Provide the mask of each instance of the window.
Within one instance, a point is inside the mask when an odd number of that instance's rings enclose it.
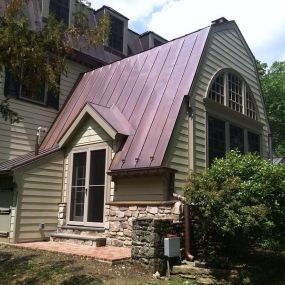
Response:
[[[159,45],[165,44],[161,41],[156,39],[153,40],[154,47],[161,46]]]
[[[215,78],[210,87],[208,97],[212,100],[220,104],[225,105],[237,112],[244,114],[252,119],[257,120],[257,114],[254,101],[252,92],[244,80],[239,76],[233,72],[224,71]]]
[[[209,157],[209,164],[210,162],[210,165],[214,158],[219,158],[224,156],[226,151],[226,143],[225,130],[225,122],[211,117],[209,117],[208,120],[208,137]]]
[[[260,155],[260,136],[257,134],[250,132],[248,132],[248,151],[251,152],[259,153]]]
[[[48,90],[48,89],[45,83],[38,87],[40,88],[37,90],[32,91],[28,86],[25,86],[21,84],[16,80],[10,72],[6,71],[5,74],[5,80],[4,93],[5,97],[12,97],[21,99],[40,104],[49,106],[58,109],[59,105],[59,94],[55,94],[54,92]]]
[[[50,0],[50,4],[49,11],[54,15],[55,19],[59,21],[63,21],[66,26],[68,26],[69,22],[69,0]]]
[[[121,20],[111,15],[110,17],[111,29],[108,42],[109,47],[110,47],[117,50],[121,52],[123,52],[123,47],[124,29],[124,22]]]
[[[246,115],[255,120],[257,119],[257,116],[254,102],[253,101],[252,96],[249,90],[247,90],[246,95]]]
[[[228,75],[228,104],[230,108],[238,112],[242,113],[243,108],[242,91],[242,82],[240,78],[230,73]]]
[[[210,116],[208,118],[208,154],[209,166],[215,158],[219,158],[223,157],[228,150],[232,150],[237,149],[242,153],[246,151],[260,153],[260,135],[252,132],[244,128],[232,125],[229,121],[220,120]],[[244,139],[247,137],[247,140]]]
[[[220,74],[213,83],[210,90],[209,97],[210,98],[216,102],[222,104],[223,106],[224,102],[224,74]]]
[[[231,125],[230,126],[230,149],[233,150],[237,149],[238,150],[241,152],[244,152],[244,130],[241,128]]]

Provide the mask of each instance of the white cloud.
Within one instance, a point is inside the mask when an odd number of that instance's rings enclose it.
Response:
[[[215,1],[211,0],[197,1],[193,2],[188,0],[181,0],[175,1],[173,0],[165,5],[161,10],[152,14],[151,19],[147,26],[150,30],[154,30],[159,34],[169,39],[171,39],[209,25],[211,21],[222,16],[226,17],[227,19],[236,21],[250,47],[254,51],[262,48],[270,42],[275,40],[279,37],[285,38],[284,30],[285,26],[285,20],[283,6],[283,1],[279,0],[263,1],[253,1],[243,0],[237,1],[219,0]]]
[[[206,26],[210,25],[212,20],[216,19],[223,16],[230,20],[235,20],[254,54],[264,61],[270,61],[276,48],[275,58],[279,61],[280,50],[284,50],[284,46],[276,46],[275,43],[285,43],[285,28],[284,5],[282,0],[272,0],[268,1],[248,0],[231,1],[227,0],[202,0],[198,1],[182,0],[91,0],[93,8],[97,9],[104,5],[109,6],[116,10],[130,19],[131,27],[136,27],[136,22],[139,26],[142,22],[148,29],[153,31],[168,39],[172,39]],[[266,53],[271,54],[270,60]]]
[[[109,6],[116,10],[128,18],[132,21],[140,20],[143,18],[147,18],[154,10],[155,9],[164,5],[171,1],[172,0],[93,0],[89,0],[94,8],[97,9],[103,6],[104,5]]]

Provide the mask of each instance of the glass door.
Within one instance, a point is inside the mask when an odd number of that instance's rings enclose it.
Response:
[[[105,187],[105,179],[106,167],[105,163],[106,159],[106,149],[97,150],[91,151],[90,156],[89,186],[87,191],[88,197],[88,204],[86,218],[86,224],[92,224],[95,226],[99,226],[103,224],[104,213]]]
[[[70,209],[69,222],[73,224],[91,226],[103,226],[104,218],[105,191],[106,177],[106,149],[97,149],[95,150],[90,150],[82,152],[74,153],[73,154],[71,188]]]

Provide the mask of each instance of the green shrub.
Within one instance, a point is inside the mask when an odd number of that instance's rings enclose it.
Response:
[[[191,174],[185,186],[185,194],[188,204],[191,205],[192,214],[196,217],[197,221],[196,238],[199,242],[199,246],[205,256],[217,251],[241,255],[253,245],[259,245],[268,248],[285,248],[285,167],[274,165],[269,161],[260,159],[256,154],[242,154],[236,151],[232,151],[227,154],[225,158],[215,160],[209,169],[201,174]]]

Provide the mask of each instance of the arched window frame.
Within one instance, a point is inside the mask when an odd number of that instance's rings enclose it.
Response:
[[[208,86],[206,96],[203,101],[206,109],[207,133],[207,166],[209,166],[213,160],[214,157],[222,157],[227,152],[232,149],[239,149],[243,152],[257,152],[261,154],[263,153],[263,138],[262,131],[263,125],[260,120],[256,102],[252,92],[249,86],[241,75],[233,69],[222,69],[214,75]],[[228,76],[229,73],[233,74],[241,80],[242,84],[242,106],[241,113],[229,107]],[[217,78],[223,75],[223,88],[224,100],[214,100],[211,95],[212,87]],[[246,94],[248,94],[250,103],[252,103],[255,109],[255,116],[250,116],[247,111],[247,102]],[[240,137],[238,144],[235,140]]]
[[[243,77],[236,71],[232,69],[223,69],[218,72],[214,76],[211,81],[208,88],[207,97],[217,103],[225,106],[254,120],[258,120],[258,112],[255,100],[252,92],[249,86]],[[229,81],[231,75],[241,82],[241,91],[239,96],[238,92],[233,91],[233,96],[231,99],[230,96]],[[223,77],[223,87],[222,94],[218,94],[216,90],[212,90],[214,85],[216,87],[213,89],[221,89],[221,77]],[[232,98],[236,99],[236,98],[240,97],[241,102],[237,100],[232,100]],[[235,83],[233,81],[233,86]]]

